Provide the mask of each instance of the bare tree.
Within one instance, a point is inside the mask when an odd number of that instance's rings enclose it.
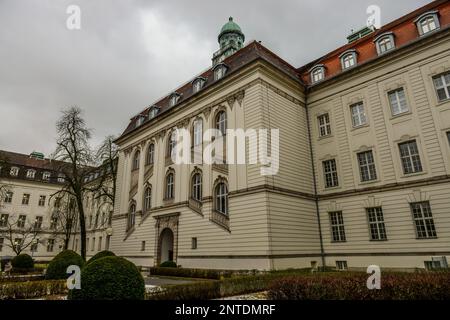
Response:
[[[71,107],[62,111],[62,115],[56,125],[58,136],[56,149],[52,157],[57,161],[57,171],[64,174],[65,183],[64,187],[52,196],[60,196],[62,193],[68,195],[74,199],[78,215],[81,245],[81,255],[84,260],[86,259],[86,231],[85,214],[83,204],[84,194],[90,190],[85,183],[85,179],[92,169],[93,159],[93,154],[89,146],[88,142],[91,137],[91,130],[87,128],[86,124],[82,116],[82,110],[77,107]]]
[[[69,248],[70,239],[76,230],[77,224],[78,212],[75,200],[74,198],[68,195],[64,198],[60,197],[56,198],[56,204],[51,216],[51,220],[50,231],[54,237],[51,238],[57,238],[61,240],[63,244],[63,249],[66,250]]]
[[[0,235],[7,240],[5,245],[13,250],[16,255],[18,255],[33,244],[40,230],[36,223],[28,220],[25,215],[21,216],[10,216],[2,222],[2,228],[0,228]]]
[[[11,185],[3,181],[0,181],[0,207],[1,207],[7,195],[12,189]],[[5,158],[0,155],[0,180],[4,174],[5,176],[5,174],[7,167],[9,167],[8,163],[8,159]]]

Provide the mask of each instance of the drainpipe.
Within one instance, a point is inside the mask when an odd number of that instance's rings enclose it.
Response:
[[[323,242],[322,231],[320,217],[319,204],[319,200],[317,192],[317,185],[314,160],[312,145],[311,130],[309,114],[308,109],[307,98],[307,94],[308,90],[306,88],[305,93],[305,105],[306,115],[308,134],[309,145],[310,149],[310,153],[312,169],[313,178],[314,194],[314,198],[316,211],[316,215],[318,224],[319,231],[320,247],[320,251],[322,266],[323,270],[325,267],[325,256]]]

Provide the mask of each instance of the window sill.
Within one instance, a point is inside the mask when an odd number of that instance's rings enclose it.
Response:
[[[380,181],[378,178],[376,179],[364,181],[360,181],[359,184],[360,185],[365,185],[374,184],[380,182]]]
[[[401,177],[402,178],[408,178],[417,176],[426,175],[427,173],[426,171],[422,171],[420,172],[411,173],[405,174],[403,173]]]
[[[450,98],[442,100],[439,101],[438,99],[436,106],[437,107],[439,107],[447,105],[450,103]]]
[[[338,240],[340,241],[336,240],[333,240],[329,242],[334,243],[336,244],[339,243],[345,243],[348,241],[346,240]]]
[[[404,121],[409,120],[411,119],[406,119],[403,117],[408,116],[412,116],[412,112],[410,111],[407,111],[394,115],[391,114],[390,119],[392,121],[395,123],[401,122]]]
[[[416,235],[416,240],[434,240],[439,238],[437,236],[431,237],[417,237]]]
[[[328,187],[324,187],[322,188],[324,192],[325,191],[333,191],[339,189],[341,189],[341,186],[337,185],[339,186]]]
[[[386,239],[369,239],[370,242],[383,242],[388,241],[387,237]]]
[[[329,135],[319,136],[317,140],[320,141],[322,141],[330,139],[334,137],[334,135],[332,134],[327,134]]]
[[[367,123],[362,125],[356,126],[352,126],[351,132],[354,132],[358,134],[360,133],[364,133],[369,131],[370,127],[371,126]],[[361,130],[364,129],[366,130]]]

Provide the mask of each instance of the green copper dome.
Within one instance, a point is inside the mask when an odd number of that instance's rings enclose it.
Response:
[[[243,36],[244,38],[244,35],[239,25],[234,22],[232,17],[229,17],[229,20],[222,28],[219,35],[219,40],[221,36],[226,33],[237,33]]]

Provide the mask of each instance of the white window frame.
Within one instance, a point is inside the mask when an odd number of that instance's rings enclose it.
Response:
[[[19,215],[18,219],[17,220],[17,227],[19,228],[23,228],[25,227],[26,219],[26,215]]]
[[[319,136],[322,137],[328,136],[331,135],[331,123],[329,113],[326,113],[319,115],[317,118],[319,129]]]
[[[29,205],[30,200],[31,196],[29,193],[24,193],[23,196],[22,201],[22,205]]]
[[[394,90],[392,90],[387,93],[389,105],[390,105],[391,114],[392,116],[396,116],[404,113],[408,113],[410,111],[409,108],[406,96],[406,93],[403,87],[401,87]]]
[[[227,125],[227,114],[225,110],[220,110],[216,115],[215,119],[215,123],[216,129],[217,129],[222,133],[222,137],[226,135]],[[222,116],[223,114],[223,118]]]
[[[193,199],[200,202],[202,201],[202,175],[199,171],[192,176],[192,182],[191,180],[192,186],[192,193],[191,195],[192,199]]]
[[[215,210],[220,213],[224,215],[228,216],[229,212],[228,211],[228,187],[225,182],[221,182],[216,186],[214,195],[215,197]]]
[[[329,217],[331,233],[331,241],[334,242],[345,242],[346,240],[345,228],[342,211],[331,211],[333,212],[329,212]]]
[[[155,117],[156,117],[157,113],[158,115],[159,109],[159,108],[155,106],[153,106],[150,108],[149,115],[149,119],[151,119]]]
[[[377,180],[377,175],[374,155],[372,150],[367,150],[369,151],[358,152],[357,154],[357,158],[358,166],[360,174],[360,181],[363,182]]]
[[[312,83],[314,84],[324,80],[325,78],[325,68],[323,65],[319,65],[313,67],[310,72],[311,82]]]
[[[45,206],[46,198],[46,196],[44,195],[40,195],[39,198],[38,202],[38,206]]]
[[[214,76],[214,80],[217,80],[215,81],[222,79],[225,75],[227,70],[227,66],[223,64],[219,64],[215,66],[213,70]]]
[[[365,109],[364,103],[361,101],[350,105],[350,112],[352,120],[352,125],[354,128],[363,126],[367,124],[367,115]],[[356,112],[353,111],[356,110]]]
[[[394,33],[392,32],[386,32],[376,37],[374,40],[376,47],[378,56],[379,55],[381,55],[394,49],[395,49],[395,44]],[[388,49],[387,43],[390,43],[390,47]]]
[[[197,93],[198,92],[203,88],[204,84],[207,81],[203,78],[199,77],[200,78],[196,78],[192,83],[193,93]]]
[[[165,180],[165,199],[167,200],[174,199],[174,174],[173,172],[169,172],[166,177]]]
[[[447,101],[450,100],[450,71],[439,74],[433,77],[433,82],[435,89],[438,101],[439,102]],[[445,98],[441,99],[439,96],[439,90],[443,90],[444,94],[445,94]],[[441,84],[436,83],[440,80]]]
[[[175,92],[176,93],[172,93],[169,98],[169,107],[173,107],[174,106],[178,103],[180,96],[180,94],[179,94]]]
[[[193,143],[194,147],[197,146],[202,145],[203,141],[203,132],[202,134],[203,128],[203,123],[202,119],[195,119],[193,125]]]
[[[330,159],[322,161],[323,170],[324,174],[324,184],[325,188],[331,188],[339,186],[339,181],[338,177],[336,160],[334,159]]]
[[[33,179],[35,178],[36,170],[32,169],[28,169],[27,172],[26,177],[29,179]]]
[[[14,176],[17,177],[19,173],[19,168],[17,167],[11,167],[10,170],[10,176]]]
[[[419,35],[422,36],[426,35],[440,29],[440,23],[437,10],[434,11],[426,12],[414,20],[415,24],[416,24]],[[429,29],[430,24],[434,24],[434,28],[433,29]],[[424,25],[424,22],[428,22],[428,24]],[[427,26],[427,30],[423,27]]]
[[[140,166],[140,150],[138,150],[134,153],[133,157],[132,170],[135,171],[133,170],[138,170]]]
[[[367,217],[369,228],[370,241],[382,241],[387,240],[387,236],[382,207],[370,207],[366,209]]]
[[[401,163],[404,175],[417,173],[419,172],[423,172],[423,168],[422,164],[418,145],[416,140],[412,140],[408,141],[402,142],[398,144]],[[402,146],[407,146],[407,149],[402,150]],[[411,146],[414,146],[414,150],[412,150]]]
[[[410,207],[415,227],[417,239],[423,239],[436,238],[437,234],[431,208],[429,201],[422,201],[420,202],[416,202],[410,203]]]
[[[49,172],[43,172],[42,177],[43,180],[45,181],[49,181],[51,176],[51,173]]]
[[[153,165],[154,163],[155,148],[155,144],[153,142],[149,144],[147,151],[146,164],[149,165]]]
[[[133,203],[132,203],[129,208],[127,223],[127,231],[131,229],[135,226],[136,209],[136,205]]]
[[[340,57],[341,65],[342,70],[346,70],[356,66],[357,64],[357,54],[356,50],[352,49],[346,51],[339,56]]]
[[[144,210],[147,211],[151,209],[152,192],[152,188],[151,186],[147,186],[144,193]]]

